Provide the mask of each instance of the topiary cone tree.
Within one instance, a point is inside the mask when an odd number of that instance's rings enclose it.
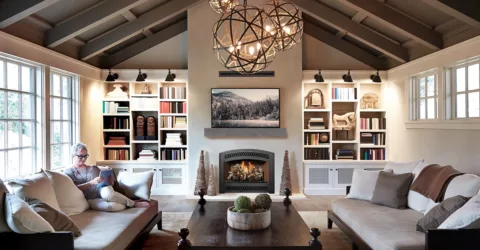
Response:
[[[204,190],[207,191],[207,186],[205,180],[204,152],[202,149],[201,151],[198,168],[197,171],[197,175],[194,192],[194,195],[198,195],[198,190],[202,189],[206,189]]]
[[[285,195],[284,191],[286,187],[287,188],[290,188],[288,189],[292,190],[291,177],[289,165],[288,150],[286,150],[285,153],[284,157],[284,161],[282,173],[280,188],[280,195]]]
[[[211,167],[209,169],[209,175],[208,186],[207,195],[210,196],[215,196],[216,194],[215,182],[214,177],[214,169],[212,164]]]

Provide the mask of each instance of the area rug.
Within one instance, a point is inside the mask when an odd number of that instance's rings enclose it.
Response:
[[[192,212],[163,212],[163,230],[159,230],[155,227],[151,232],[148,238],[144,243],[142,249],[152,250],[162,248],[160,249],[177,250],[177,243],[179,239],[177,232],[180,228],[186,227],[191,216]],[[351,242],[347,236],[336,227],[332,229],[327,229],[327,211],[299,211],[299,213],[309,228],[316,227],[321,230],[320,240],[323,246],[323,249],[332,250],[351,250]]]

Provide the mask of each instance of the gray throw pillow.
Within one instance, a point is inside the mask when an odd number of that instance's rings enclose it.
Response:
[[[405,209],[407,205],[407,197],[411,183],[413,179],[413,175],[411,173],[399,174],[398,175],[388,172],[382,171],[379,175],[377,180],[371,202],[374,204],[376,204],[399,209]]]
[[[425,233],[429,230],[436,229],[452,214],[463,206],[463,205],[470,199],[462,196],[458,195],[457,196],[451,197],[445,200],[431,209],[424,217],[417,222],[416,230]]]
[[[2,180],[0,178],[0,233],[3,232],[12,232],[12,231],[9,227],[6,221],[5,214],[5,205],[6,193],[8,193],[8,189],[7,188],[4,184]]]
[[[67,215],[59,210],[53,208],[47,204],[37,199],[33,198],[24,198],[25,202],[39,215],[44,219],[53,227],[55,231],[68,231],[73,232],[74,236],[77,237],[81,235],[80,229],[72,219]]]

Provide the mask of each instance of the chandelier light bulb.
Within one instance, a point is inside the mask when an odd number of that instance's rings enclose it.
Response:
[[[249,49],[249,53],[250,55],[254,55],[255,51],[255,48],[252,46],[250,46]]]
[[[257,43],[257,50],[260,50],[261,48],[261,44],[259,43]]]
[[[236,6],[238,5],[237,1],[235,0],[209,0],[210,5],[212,9],[216,12],[220,14],[226,13],[230,11]]]

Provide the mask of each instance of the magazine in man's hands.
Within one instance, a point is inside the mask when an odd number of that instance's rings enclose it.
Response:
[[[106,186],[113,185],[114,179],[114,174],[112,169],[108,169],[106,170],[101,170],[100,175],[99,177],[103,178],[103,181],[98,184],[97,183],[97,188],[101,188]]]

